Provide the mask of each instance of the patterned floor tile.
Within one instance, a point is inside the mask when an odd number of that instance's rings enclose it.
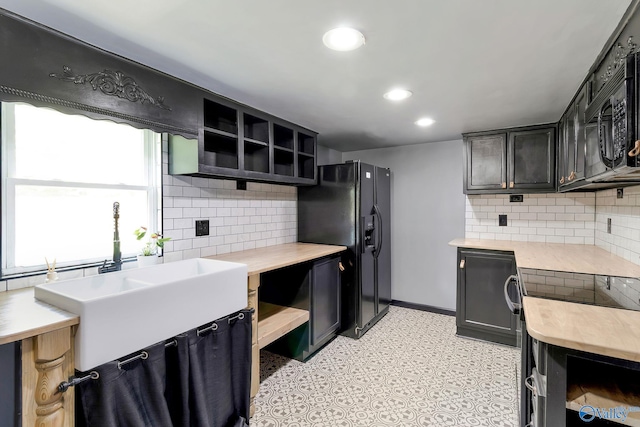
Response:
[[[262,427],[290,427],[427,426],[488,426],[509,427],[517,425],[518,399],[516,373],[520,356],[517,349],[455,336],[455,317],[447,316],[392,306],[388,314],[359,340],[339,336],[304,364],[265,351],[261,352],[261,386],[255,401],[256,411],[250,425]]]

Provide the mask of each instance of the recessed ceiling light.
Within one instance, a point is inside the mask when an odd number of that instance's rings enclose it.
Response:
[[[394,101],[404,100],[412,95],[412,92],[408,90],[404,89],[394,89],[384,94],[383,97],[386,99]]]
[[[433,119],[429,118],[421,118],[415,122],[415,124],[422,127],[426,127],[431,125],[435,123],[435,122]]]
[[[344,27],[333,29],[325,33],[323,37],[323,42],[328,48],[339,51],[350,51],[358,48],[365,44],[365,39],[362,33],[352,28]]]

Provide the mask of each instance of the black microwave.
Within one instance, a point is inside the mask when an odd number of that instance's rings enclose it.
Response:
[[[589,103],[585,112],[586,153],[585,160],[585,179],[590,182],[608,182],[612,181],[623,182],[640,181],[640,140],[636,145],[637,137],[637,113],[638,57],[635,53],[622,59],[622,63]]]

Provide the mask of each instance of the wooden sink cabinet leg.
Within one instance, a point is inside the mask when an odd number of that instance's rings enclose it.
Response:
[[[26,427],[74,427],[74,392],[59,393],[56,388],[62,381],[66,381],[74,372],[74,362],[72,332],[71,326],[22,340],[22,394],[23,404],[22,425]]]
[[[256,274],[248,277],[248,308],[253,308],[254,312],[252,316],[252,354],[251,377],[250,400],[250,416],[253,416],[255,412],[255,408],[254,399],[257,394],[259,389],[260,377],[259,369],[260,363],[260,356],[258,344],[258,289],[260,285],[260,274]]]

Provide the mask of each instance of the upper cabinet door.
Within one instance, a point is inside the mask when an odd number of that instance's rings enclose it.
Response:
[[[577,96],[575,103],[575,115],[574,119],[575,123],[576,143],[575,162],[575,177],[573,181],[585,179],[585,165],[586,143],[586,133],[585,112],[587,103],[586,90],[586,85],[584,85]]]
[[[526,189],[533,190],[553,190],[555,186],[555,127],[533,130],[510,132],[508,149],[510,170],[509,171],[509,182],[508,186],[510,190]]]
[[[477,136],[470,136],[465,139],[465,153],[466,158],[465,162],[466,166],[465,171],[465,193],[480,190],[500,190],[506,188],[506,134],[502,133],[498,134]]]

